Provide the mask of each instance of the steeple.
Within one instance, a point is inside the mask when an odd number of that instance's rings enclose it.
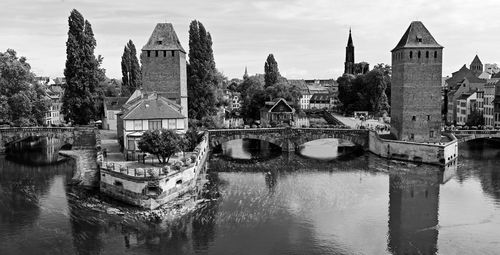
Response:
[[[349,34],[347,46],[350,47],[354,47],[353,44],[351,32],[351,27],[349,30]]]
[[[247,66],[245,66],[245,71],[243,77],[243,79],[247,79],[249,77],[248,74],[247,70]]]
[[[477,54],[473,60],[470,65],[470,70],[476,75],[474,76],[479,76],[483,71],[483,65],[481,61],[478,56]]]
[[[355,68],[354,51],[354,47],[352,38],[351,29],[349,29],[349,35],[346,49],[345,68],[344,73],[349,74],[354,74]]]

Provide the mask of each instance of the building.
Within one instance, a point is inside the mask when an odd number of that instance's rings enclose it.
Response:
[[[441,127],[441,88],[442,66],[442,53],[443,47],[439,45],[430,33],[420,21],[414,21],[410,25],[397,45],[392,51],[392,72],[391,103],[391,133],[399,140],[421,142],[439,142],[441,137],[440,133]]]
[[[495,98],[493,102],[494,108],[494,127],[496,128],[500,128],[500,90],[498,85],[496,88],[495,94]]]
[[[457,99],[463,94],[471,94],[475,91],[483,91],[486,80],[476,77],[473,72],[464,65],[463,64],[462,68],[452,74],[452,77],[446,80],[447,100],[447,104],[446,122],[450,124],[456,123],[457,119],[457,115],[456,111],[457,107]]]
[[[483,65],[481,61],[478,56],[479,55],[476,55],[470,65],[470,69],[474,74],[477,78],[478,77],[483,73]]]
[[[498,80],[489,80],[484,86],[484,112],[483,110],[484,125],[490,127],[494,127],[495,125],[495,114],[494,103],[496,95],[496,91],[500,91],[500,84]]]
[[[184,126],[187,127],[188,123],[187,83],[186,64],[186,53],[181,44],[171,23],[158,23],[155,28],[147,43],[142,49],[141,57],[142,69],[142,85],[145,92],[155,92],[181,106],[181,113],[185,118]]]
[[[229,96],[229,106],[231,110],[238,110],[240,109],[243,102],[242,103],[241,93],[237,92],[231,92]]]
[[[296,116],[295,110],[286,100],[282,98],[278,98],[273,101],[269,101],[265,103],[265,106],[261,109],[260,114],[260,121],[262,127],[272,127],[285,125],[292,126]]]
[[[49,99],[51,103],[49,109],[49,111],[45,113],[45,124],[50,126],[51,125],[58,125],[64,123],[64,116],[61,111],[62,109],[62,98],[64,91],[60,85],[50,85],[46,87],[45,92],[47,99]]]
[[[128,99],[127,97],[105,97],[104,100],[104,112],[103,125],[103,129],[112,130],[117,130],[118,126],[117,125],[117,114],[121,111],[122,107]]]
[[[318,93],[314,94],[313,94],[310,100],[310,109],[327,109],[329,110],[333,108],[337,105],[338,101],[334,95],[333,94]]]
[[[187,129],[186,118],[181,112],[181,106],[170,100],[155,92],[143,94],[141,97],[133,99],[133,100],[122,108],[123,113],[121,119],[123,122],[123,130],[122,132],[124,140],[124,150],[128,159],[135,159],[137,154],[139,151],[137,144],[145,131],[149,130],[162,129],[162,128],[176,131],[178,133],[184,133]]]
[[[477,92],[473,92],[472,94],[462,94],[457,100],[457,111],[456,124],[459,125],[466,125],[467,121],[468,121],[468,117],[471,113],[472,110],[477,110],[477,105],[478,107],[477,100]]]
[[[355,54],[353,42],[352,38],[351,29],[349,29],[349,35],[347,44],[346,49],[346,56],[344,66],[345,66],[344,73],[345,74],[350,74],[354,75],[359,74],[364,74],[369,71],[369,64],[365,62],[355,63]]]
[[[496,63],[492,64],[487,63],[486,65],[485,63],[485,72],[489,73],[491,75],[495,74],[500,72],[500,69]]]

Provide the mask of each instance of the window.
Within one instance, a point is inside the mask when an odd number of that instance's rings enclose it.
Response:
[[[158,57],[159,55],[159,51],[157,49],[155,52],[155,57]]]
[[[174,57],[175,56],[175,52],[173,51],[171,51],[171,56]]]
[[[435,51],[434,54],[434,58],[437,58],[437,51]]]
[[[432,138],[434,138],[434,132],[432,129],[429,133],[429,137]]]
[[[150,51],[146,51],[147,53],[147,57],[150,57]]]
[[[410,135],[410,140],[414,140],[414,134],[412,132]]]
[[[154,130],[163,128],[162,127],[162,121],[160,120],[149,120],[148,122],[149,130]]]
[[[427,120],[430,121],[431,120],[431,116],[429,115],[427,115]]]
[[[166,57],[167,53],[167,51],[163,51],[163,57]]]
[[[413,52],[411,50],[409,55],[410,59],[414,58],[413,57]]]
[[[178,128],[176,126],[176,119],[169,119],[168,122],[168,129],[174,129]]]
[[[156,42],[158,43],[156,44],[161,45],[162,43],[162,41],[160,40]]]
[[[182,184],[182,179],[180,179],[176,181],[176,185]]]
[[[412,121],[416,121],[416,116],[412,116]]]
[[[116,181],[115,179],[114,184],[114,185],[119,187],[123,187],[123,183],[119,181]]]
[[[416,40],[417,38],[417,42],[422,43],[422,37],[421,36],[417,36]]]
[[[128,142],[127,146],[128,144],[127,149],[130,150],[135,150],[136,148],[135,144],[135,140],[133,139],[128,139],[127,144]]]
[[[426,58],[429,58],[429,51],[426,51]]]
[[[421,53],[422,52],[418,51],[418,56],[419,60],[421,57]]]
[[[134,130],[142,130],[142,120],[134,120]]]

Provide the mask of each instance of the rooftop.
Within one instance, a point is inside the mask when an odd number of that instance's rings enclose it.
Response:
[[[131,120],[152,119],[181,119],[185,118],[180,112],[177,105],[169,100],[161,96],[154,96],[143,98],[134,105],[124,114],[123,119]]]
[[[408,28],[397,45],[392,51],[404,48],[444,48],[439,44],[438,44],[431,34],[423,24],[422,22],[418,21],[413,21]]]
[[[172,24],[170,23],[158,23],[155,28],[150,37],[146,45],[141,50],[178,50],[186,54],[186,52],[181,45]]]

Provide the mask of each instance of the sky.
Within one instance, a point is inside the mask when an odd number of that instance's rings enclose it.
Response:
[[[290,79],[321,79],[336,78],[343,73],[346,46],[349,28],[352,28],[356,62],[367,61],[371,67],[378,63],[391,63],[390,53],[413,20],[421,20],[437,41],[444,47],[443,76],[450,75],[464,64],[468,66],[477,53],[483,63],[500,63],[500,38],[498,16],[500,1],[494,0],[473,1],[469,0],[422,0],[406,1],[382,0],[167,0],[0,0],[0,52],[12,48],[21,56],[26,56],[36,75],[54,77],[63,76],[68,25],[68,17],[72,9],[77,9],[92,25],[97,42],[96,53],[104,57],[103,66],[108,77],[121,79],[121,57],[124,45],[130,38],[139,50],[145,45],[156,24],[163,22],[172,23],[183,47],[188,50],[188,35],[189,23],[195,19],[203,23],[212,36],[215,61],[218,69],[229,78],[242,78],[246,66],[250,75],[264,72],[264,63],[269,53],[274,54],[281,74]]]

